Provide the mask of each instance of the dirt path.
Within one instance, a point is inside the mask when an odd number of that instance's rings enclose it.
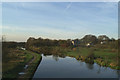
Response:
[[[26,69],[24,69],[21,73],[23,74],[19,74],[20,76],[19,75],[18,80],[22,78],[27,78],[25,76],[28,71],[28,68],[33,61],[36,60],[36,55],[33,53],[31,53],[33,57],[26,65],[27,65]]]

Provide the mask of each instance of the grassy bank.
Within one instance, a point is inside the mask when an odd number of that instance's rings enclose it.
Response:
[[[6,56],[4,52],[3,55],[4,53],[3,57],[5,56],[5,58],[3,58],[3,64],[2,66],[3,68],[2,74],[3,73],[2,77],[3,79],[8,78],[19,78],[20,74],[19,76],[19,72],[25,71],[24,70],[25,65],[29,63],[29,65],[26,72],[25,72],[27,76],[24,76],[24,78],[32,78],[32,75],[35,73],[33,73],[35,70],[37,66],[38,65],[41,58],[41,54],[40,56],[39,54],[24,50],[13,49],[9,49],[7,53],[7,54]],[[33,60],[32,60],[35,56],[36,58]]]
[[[94,47],[90,48],[88,48],[84,47],[86,48],[79,47],[77,48],[73,48],[73,50],[68,52],[63,53],[67,55],[67,56],[74,57],[78,60],[89,62],[95,62],[100,65],[103,66],[109,67],[115,69],[120,69],[120,66],[118,66],[118,58],[117,54],[118,56],[118,51],[116,50],[106,49],[92,48]]]
[[[67,47],[55,46],[50,47],[52,46],[48,46],[38,47],[32,46],[28,48],[34,52],[42,53],[47,54],[60,55],[58,56],[63,57],[68,56],[76,58],[78,60],[84,61],[88,63],[94,63],[94,62],[100,65],[101,66],[109,67],[115,69],[120,69],[120,67],[118,63],[118,62],[120,58],[118,55],[118,49],[114,48],[107,48],[101,47],[100,49],[97,45],[97,47],[93,46],[89,47],[77,47],[71,46]]]
[[[26,74],[21,76],[21,77],[18,78],[24,78],[28,79],[32,78],[40,62],[42,58],[41,55],[36,53],[32,52],[29,51],[30,54],[34,56],[34,57],[28,64],[28,68],[24,71]]]

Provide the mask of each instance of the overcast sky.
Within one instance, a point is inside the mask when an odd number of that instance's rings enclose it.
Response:
[[[109,36],[110,38],[112,37],[117,39],[118,37],[118,3],[116,2],[72,2],[36,2],[38,3],[32,2],[18,2],[14,3],[10,2],[12,3],[3,3],[2,6],[2,22],[3,28],[2,26],[3,34],[4,35],[6,35],[7,40],[20,41],[25,41],[30,37],[40,37],[54,39],[70,39],[81,38],[85,35],[88,34],[92,34],[97,36],[103,34]]]

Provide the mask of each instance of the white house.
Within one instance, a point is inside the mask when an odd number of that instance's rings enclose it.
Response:
[[[105,41],[101,41],[100,44],[105,44],[106,42]]]
[[[89,47],[90,45],[90,43],[87,43],[86,46]]]
[[[75,44],[73,40],[72,42],[73,46]]]

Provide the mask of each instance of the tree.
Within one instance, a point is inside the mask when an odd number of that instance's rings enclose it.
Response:
[[[105,41],[109,41],[110,40],[108,36],[104,35],[100,35],[99,37],[98,35],[98,40]]]
[[[97,42],[97,37],[94,35],[85,35],[81,40],[82,42],[86,44],[89,43],[96,44]]]

